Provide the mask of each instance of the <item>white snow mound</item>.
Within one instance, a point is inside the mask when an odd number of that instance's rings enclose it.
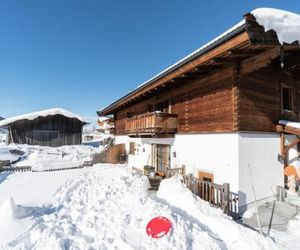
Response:
[[[146,192],[149,186],[148,179],[134,172],[126,167],[119,167],[114,165],[98,164],[90,171],[69,181],[58,190],[53,200],[44,206],[45,213],[38,217],[31,229],[7,245],[4,249],[120,249],[160,249],[166,250],[181,249],[276,249],[276,246],[271,239],[264,238],[254,231],[244,228],[222,214],[220,210],[211,207],[205,202],[198,199],[175,178],[163,181],[157,197]],[[170,219],[172,223],[172,230],[165,236],[159,239],[153,239],[146,234],[146,226],[149,221],[156,216],[163,216]]]

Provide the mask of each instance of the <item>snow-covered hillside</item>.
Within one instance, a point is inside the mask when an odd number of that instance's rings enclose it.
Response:
[[[98,164],[64,184],[47,203],[33,211],[28,216],[33,223],[29,230],[21,235],[4,247],[4,249],[145,249],[255,249],[280,249],[271,239],[261,236],[256,232],[239,225],[226,216],[218,209],[213,208],[207,203],[195,197],[184,186],[177,177],[163,181],[157,196],[149,194],[147,191],[149,184],[146,178],[137,174],[127,167]],[[149,220],[159,214],[170,219],[173,226],[171,233],[159,240],[150,238],[146,233],[146,226]],[[5,207],[5,213],[9,208],[14,211],[11,221],[15,222],[18,217],[18,210],[13,202],[7,201]]]

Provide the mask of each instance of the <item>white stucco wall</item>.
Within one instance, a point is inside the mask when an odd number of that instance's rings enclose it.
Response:
[[[276,185],[283,185],[284,180],[283,175],[283,166],[278,160],[278,156],[280,148],[280,139],[278,133],[210,133],[208,134],[178,134],[173,138],[130,138],[126,136],[116,136],[116,143],[126,143],[129,152],[129,142],[135,142],[136,146],[135,155],[129,155],[128,162],[129,166],[141,169],[146,165],[151,165],[152,161],[152,144],[167,144],[171,146],[171,167],[180,167],[184,164],[188,173],[191,173],[198,178],[198,171],[204,171],[214,174],[214,182],[218,184],[229,183],[231,191],[239,194],[239,205],[242,210],[254,204],[254,196],[252,188],[252,181],[249,170],[249,166],[253,175],[254,184],[257,200],[262,202],[274,198],[273,194],[276,194]]]
[[[263,202],[267,199],[273,199],[276,192],[276,185],[284,185],[283,166],[278,159],[278,155],[280,151],[280,141],[279,134],[275,133],[239,133],[239,176],[239,205],[242,206],[248,203],[248,208],[255,204],[254,193],[252,189],[253,184],[258,202]],[[251,173],[252,172],[253,180],[252,182]]]
[[[184,164],[186,166],[187,172],[191,173],[198,177],[198,171],[200,170],[214,174],[214,182],[219,184],[230,183],[230,187],[235,193],[238,189],[238,135],[235,133],[212,133],[208,134],[194,134],[176,135],[174,143],[170,152],[177,152],[175,159],[171,153],[171,161],[172,167],[180,167]]]

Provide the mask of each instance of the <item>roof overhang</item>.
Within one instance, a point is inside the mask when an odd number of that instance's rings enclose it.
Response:
[[[244,74],[249,73],[248,66],[253,62],[252,64],[258,64],[262,67],[269,63],[280,55],[282,48],[287,47],[291,50],[295,48],[299,50],[299,43],[287,44],[281,45],[278,39],[276,32],[272,30],[265,31],[264,27],[258,24],[255,17],[249,13],[244,16],[244,20],[212,41],[197,50],[186,57],[160,73],[144,83],[137,88],[108,106],[97,112],[98,116],[103,116],[112,114],[121,109],[149,97],[158,91],[168,87],[174,86],[178,80],[187,79],[191,79],[196,73],[199,77],[199,71],[206,72],[202,76],[212,72],[215,69],[227,67],[237,67],[237,63],[236,58],[239,58],[239,65],[245,65],[245,69]],[[242,49],[248,49],[248,53],[241,55],[239,54]],[[250,70],[255,70],[259,68],[255,66]],[[261,53],[262,57],[256,58]],[[265,59],[261,63],[261,58]]]

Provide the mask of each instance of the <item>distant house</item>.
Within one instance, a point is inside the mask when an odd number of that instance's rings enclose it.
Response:
[[[98,125],[100,127],[96,130],[99,132],[107,134],[113,134],[114,132],[114,119],[110,117],[103,116],[99,116],[101,117],[98,117]]]
[[[294,13],[273,9],[261,8],[245,15],[242,21],[218,37],[144,83],[137,88],[98,112],[99,116],[113,115],[115,122],[115,143],[125,143],[128,154],[128,165],[139,169],[151,164],[158,174],[163,173],[169,168],[177,168],[185,165],[187,172],[204,181],[230,184],[230,190],[238,194],[239,211],[243,211],[254,204],[255,200],[262,201],[273,199],[277,184],[284,186],[284,168],[291,164],[297,167],[300,147],[296,147],[300,142],[300,49],[299,45],[300,35],[300,16]],[[256,198],[252,191],[255,186]],[[295,121],[291,124],[285,120]]]
[[[87,122],[82,117],[64,109],[55,108],[37,112],[26,114],[5,119],[0,122],[0,127],[6,127],[8,130],[8,143],[12,143],[47,146],[55,147],[65,145],[70,145],[81,144],[82,140],[82,128]]]

